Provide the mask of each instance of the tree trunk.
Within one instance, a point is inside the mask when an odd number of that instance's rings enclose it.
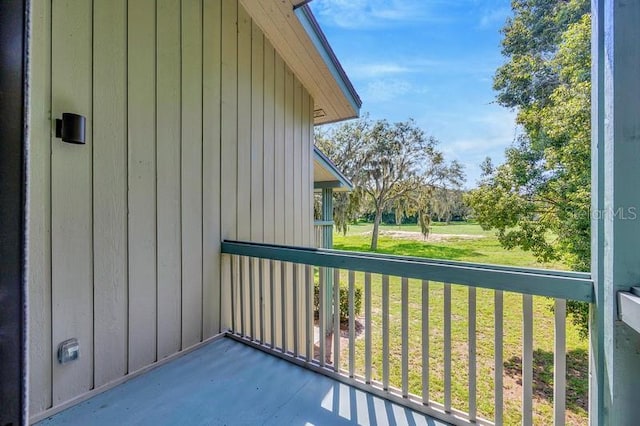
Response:
[[[333,332],[331,332],[326,334],[325,339],[325,363],[330,364],[334,363],[333,362],[332,352],[333,342]]]
[[[378,237],[379,231],[379,226],[382,216],[382,211],[380,210],[376,210],[375,218],[374,221],[374,225],[372,233],[371,250],[373,251],[377,250]]]

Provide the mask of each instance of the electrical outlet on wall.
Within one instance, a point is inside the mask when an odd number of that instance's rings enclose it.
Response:
[[[65,341],[59,344],[58,349],[58,360],[60,364],[64,364],[79,359],[79,343],[76,338],[72,338]]]

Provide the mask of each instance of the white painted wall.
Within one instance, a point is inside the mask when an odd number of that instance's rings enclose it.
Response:
[[[29,254],[30,412],[33,416],[185,349],[221,331],[228,306],[222,303],[220,241],[225,238],[312,246],[312,152],[313,100],[236,0],[71,0],[64,2],[43,0],[32,3],[30,155],[29,164]],[[54,120],[64,112],[76,112],[87,117],[87,145],[67,145],[54,137]],[[62,366],[56,362],[56,345],[75,336],[81,343],[81,360]]]

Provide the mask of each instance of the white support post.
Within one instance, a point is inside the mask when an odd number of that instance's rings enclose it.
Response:
[[[333,307],[333,279],[334,273],[333,269],[325,268],[324,273],[321,278],[325,280],[323,283],[324,292],[320,296],[324,301],[325,313],[324,311],[325,318],[330,318],[333,314],[332,305]],[[324,224],[333,220],[333,190],[330,188],[324,188],[322,191],[322,220]],[[333,226],[328,226],[322,225],[322,248],[333,248]],[[331,334],[331,327],[321,330],[320,334],[322,339]]]
[[[333,192],[332,188],[322,188],[322,220],[325,224],[333,221]],[[333,237],[333,226],[322,226],[322,248],[332,248],[333,246],[332,235]]]

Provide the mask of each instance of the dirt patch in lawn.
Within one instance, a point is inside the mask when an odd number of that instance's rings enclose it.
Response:
[[[485,238],[483,235],[461,234],[429,234],[426,240],[420,232],[397,230],[379,230],[379,236],[389,237],[395,239],[399,239],[419,241],[440,242],[450,240],[475,240]],[[371,235],[373,231],[368,231],[361,234],[362,235]]]

